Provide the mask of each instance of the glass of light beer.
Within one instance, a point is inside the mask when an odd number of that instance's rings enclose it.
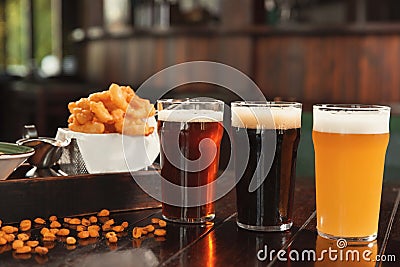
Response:
[[[237,182],[236,186],[237,208],[237,226],[248,230],[263,231],[284,231],[290,229],[292,225],[292,211],[293,205],[297,150],[300,138],[302,104],[294,102],[249,102],[233,102],[231,106],[232,116],[232,125],[233,145],[235,157],[235,170]],[[241,146],[249,144],[249,151],[248,158],[244,160],[243,155],[246,148]],[[252,181],[258,183],[259,187],[251,189]]]
[[[160,139],[160,160],[162,181],[161,185],[162,199],[162,214],[164,218],[170,221],[182,223],[202,223],[214,219],[215,213],[213,198],[215,191],[214,180],[216,179],[219,165],[220,145],[223,134],[223,118],[224,102],[208,98],[197,98],[195,99],[165,99],[157,101],[158,113],[158,132]],[[178,192],[170,189],[169,184],[173,184],[179,186]]]
[[[377,235],[385,156],[389,140],[389,130],[390,108],[385,106],[369,105],[335,105],[324,104],[313,106],[313,130],[312,135],[315,153],[317,228],[319,235],[326,238],[337,239],[342,238],[348,241],[371,241],[376,239]]]

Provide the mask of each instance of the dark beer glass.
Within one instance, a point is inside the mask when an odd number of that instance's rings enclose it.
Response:
[[[250,230],[263,231],[282,231],[290,229],[292,225],[292,214],[295,178],[297,149],[300,138],[302,104],[293,102],[233,102],[231,106],[232,110],[232,129],[235,158],[236,179],[240,179],[236,185],[237,203],[237,223],[239,227]],[[244,150],[242,146],[246,143],[249,147],[248,159],[241,156]],[[252,192],[251,185],[252,180],[258,184],[257,188]]]
[[[185,223],[202,223],[214,219],[215,213],[213,198],[215,189],[212,183],[216,178],[218,170],[221,138],[223,134],[223,124],[222,126],[224,104],[221,100],[208,99],[186,99],[182,100],[168,99],[158,101],[158,133],[160,137],[160,153],[161,175],[164,179],[161,184],[162,198],[162,213],[164,218],[170,221]],[[178,192],[168,189],[168,182],[179,186]],[[193,191],[192,188],[200,188]]]

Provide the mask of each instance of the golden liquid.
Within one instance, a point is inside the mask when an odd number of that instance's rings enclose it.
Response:
[[[389,138],[389,133],[381,134],[345,134],[329,133],[313,131],[313,138],[315,154],[316,188],[317,228],[320,232],[339,237],[366,237],[377,233],[385,156]]]

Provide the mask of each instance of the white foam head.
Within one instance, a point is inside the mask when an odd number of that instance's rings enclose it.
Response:
[[[301,103],[296,105],[273,106],[265,105],[259,105],[253,106],[249,105],[239,106],[232,105],[232,126],[236,127],[254,129],[293,129],[301,127]]]
[[[174,122],[212,122],[219,121],[219,122],[223,120],[223,111],[204,110],[188,109],[170,110],[166,109],[158,111],[158,120]]]
[[[348,108],[333,107],[330,105],[315,105],[313,109],[313,131],[322,132],[348,134],[374,134],[389,133],[390,108],[381,106],[370,106],[369,108],[366,106],[357,108],[347,107]]]

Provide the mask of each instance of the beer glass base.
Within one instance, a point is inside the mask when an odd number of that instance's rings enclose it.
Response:
[[[237,225],[241,228],[248,230],[256,231],[271,232],[280,232],[285,231],[290,229],[293,223],[294,222],[291,222],[279,225],[273,226],[260,226],[250,225],[244,224],[238,221],[236,221]]]
[[[189,224],[200,224],[205,223],[211,221],[215,218],[215,214],[209,214],[209,215],[199,218],[171,218],[164,215],[162,215],[163,218],[168,221],[176,223]]]
[[[345,240],[350,243],[355,242],[370,242],[376,240],[377,236],[377,234],[369,235],[371,236],[357,237],[343,237],[335,236],[321,232],[322,231],[317,230],[319,236],[320,236],[327,239],[336,240],[342,239]]]

